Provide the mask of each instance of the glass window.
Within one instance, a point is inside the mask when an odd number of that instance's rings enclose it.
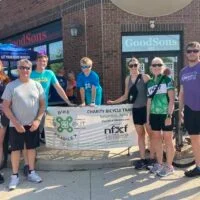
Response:
[[[63,41],[57,41],[59,42],[50,43],[49,46],[49,56],[51,61],[61,59],[63,59]]]
[[[47,54],[47,46],[46,45],[43,45],[35,47],[32,49],[40,54],[48,55]]]
[[[58,62],[60,63],[53,63],[49,65],[50,69],[56,74],[57,74],[57,71],[61,68],[63,67],[63,62]]]

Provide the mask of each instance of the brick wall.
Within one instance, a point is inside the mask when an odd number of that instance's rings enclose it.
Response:
[[[67,70],[73,70],[77,73],[80,69],[79,65],[79,61],[82,56],[88,55],[94,62],[94,70],[100,74],[102,84],[104,89],[105,101],[109,98],[116,98],[122,94],[123,86],[121,62],[121,32],[134,32],[139,31],[143,32],[162,31],[183,31],[184,35],[184,47],[189,41],[194,40],[200,41],[200,0],[195,0],[187,7],[171,15],[162,17],[148,18],[141,17],[129,14],[119,9],[108,0],[42,0],[7,0],[0,2],[0,13],[1,17],[0,30],[0,39],[34,28],[38,26],[58,19],[62,19],[63,29],[64,55],[64,64]],[[80,36],[75,38],[71,37],[69,32],[71,24],[80,24],[83,28]],[[155,29],[149,29],[149,20],[155,20],[156,25]]]

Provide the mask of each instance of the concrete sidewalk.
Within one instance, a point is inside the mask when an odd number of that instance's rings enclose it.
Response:
[[[41,170],[52,170],[62,171],[71,170],[82,170],[97,169],[106,168],[125,167],[132,166],[135,160],[139,159],[139,156],[138,147],[132,147],[130,150],[130,155],[128,155],[128,151],[127,148],[120,148],[104,150],[86,150],[82,151],[74,150],[59,150],[47,148],[45,146],[41,146],[38,150],[37,152],[37,156],[36,169]]]
[[[15,191],[8,191],[7,187],[11,171],[10,169],[4,169],[3,171],[6,182],[0,185],[0,199],[3,200],[56,200],[200,200],[200,178],[187,178],[183,176],[183,170],[177,169],[174,174],[164,178],[161,178],[151,174],[146,170],[137,171],[132,167],[122,167],[124,168],[94,170],[66,172],[44,171],[38,171],[39,175],[43,178],[43,182],[39,184],[30,183],[25,178],[20,170],[20,183]]]

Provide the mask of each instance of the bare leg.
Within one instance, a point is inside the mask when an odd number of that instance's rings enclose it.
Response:
[[[135,125],[136,130],[138,135],[138,143],[140,154],[141,159],[145,159],[145,130],[143,126],[141,125]]]
[[[153,131],[152,136],[152,142],[153,140],[152,145],[156,148],[154,148],[155,150],[157,161],[159,164],[162,164],[163,156],[163,144],[162,135],[160,131]]]
[[[174,158],[175,150],[173,142],[173,135],[171,131],[165,131],[164,133],[163,131],[164,142],[166,150],[166,152],[167,162],[168,166],[172,166],[172,163]]]
[[[1,128],[0,129],[0,166],[2,164],[3,154],[3,143],[5,135],[6,129],[5,127]]]
[[[34,170],[35,169],[35,165],[36,151],[35,149],[28,149],[27,152],[28,158],[28,162],[29,168],[30,170]]]
[[[193,152],[195,159],[196,165],[199,166],[200,166],[200,135],[190,135],[192,146]]]
[[[19,169],[20,155],[20,151],[12,151],[11,154],[11,158],[12,166],[13,174],[17,174]]]
[[[153,131],[152,132],[151,127],[149,125],[145,124],[145,127],[149,137],[150,141],[150,150],[149,148],[150,152],[150,157],[151,159],[155,159],[155,148],[154,150],[155,145],[153,143],[153,137],[152,139]]]

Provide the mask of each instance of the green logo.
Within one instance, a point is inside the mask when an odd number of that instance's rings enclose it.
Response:
[[[55,119],[57,127],[57,131],[61,133],[62,132],[65,130],[67,130],[70,134],[73,130],[73,129],[71,125],[71,124],[73,120],[74,119],[70,116],[68,116],[65,120],[61,117],[58,117]]]

